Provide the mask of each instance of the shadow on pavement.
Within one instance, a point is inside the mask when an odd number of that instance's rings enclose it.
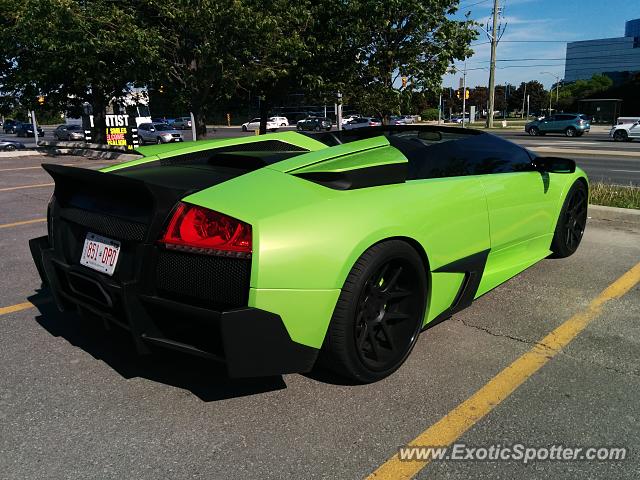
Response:
[[[153,355],[145,356],[138,355],[128,332],[116,326],[106,328],[102,323],[82,318],[79,314],[68,312],[60,313],[44,289],[29,298],[39,311],[36,321],[52,335],[66,339],[70,344],[87,352],[95,358],[104,362],[126,379],[139,377],[190,391],[205,402],[252,395],[287,388],[282,376],[241,379],[232,379],[227,376],[224,366],[217,363],[167,350],[156,351]]]

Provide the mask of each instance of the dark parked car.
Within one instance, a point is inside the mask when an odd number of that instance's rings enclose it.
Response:
[[[56,140],[84,140],[85,138],[84,130],[82,126],[73,124],[75,125],[60,125],[54,130],[53,135]]]
[[[298,121],[296,126],[298,131],[319,131],[323,130],[330,131],[332,126],[331,120],[326,117],[309,117],[302,120]]]
[[[22,123],[16,128],[15,132],[18,137],[34,137],[33,125],[30,123]],[[38,137],[43,137],[44,133],[41,127],[37,126]]]
[[[560,113],[532,121],[525,125],[525,131],[533,136],[544,135],[547,133],[562,133],[569,137],[581,136],[590,131],[590,117],[584,114],[568,113]]]
[[[16,127],[22,123],[19,121],[9,119],[5,121],[3,126],[3,130],[5,134],[12,134],[16,133]]]

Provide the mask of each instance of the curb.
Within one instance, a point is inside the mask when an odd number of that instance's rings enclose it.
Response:
[[[44,155],[45,153],[41,151],[26,149],[10,151],[4,151],[0,152],[0,158],[10,158],[28,156]]]
[[[593,219],[609,221],[619,221],[627,223],[631,223],[640,225],[640,210],[624,208],[603,206],[597,205],[589,204],[588,209],[588,214],[589,218]]]

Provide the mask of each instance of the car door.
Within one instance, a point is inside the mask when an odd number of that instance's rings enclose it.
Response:
[[[138,135],[140,139],[141,139],[143,143],[151,140],[151,135],[150,128],[151,124],[145,123],[139,125],[138,130]]]
[[[569,127],[575,127],[574,123],[576,120],[576,116],[567,114],[560,114],[556,116],[555,132],[564,132]]]
[[[259,129],[260,125],[260,118],[255,118],[251,120],[248,125],[248,130],[255,130]]]
[[[555,120],[555,116],[551,116],[547,117],[544,117],[539,123],[539,129],[540,131],[546,133],[555,131],[554,130]]]
[[[640,122],[636,122],[629,128],[628,133],[628,137],[631,138],[640,138]]]
[[[485,192],[480,178],[468,169],[468,162],[461,156],[456,144],[474,134],[467,132],[427,132],[418,129],[397,131],[389,135],[389,143],[408,159],[406,198],[407,209],[423,212],[424,218],[419,221],[417,227],[421,232],[416,238],[424,247],[429,257],[429,266],[431,271],[432,289],[426,321],[431,321],[446,310],[449,314],[469,304],[476,294],[490,247],[489,219]],[[420,195],[414,195],[414,190],[418,191]],[[434,140],[434,135],[442,137]]]
[[[493,135],[481,134],[466,142],[460,142],[484,187],[487,201],[491,242],[491,249],[487,262],[485,274],[479,290],[479,295],[486,292],[549,254],[549,249],[556,220],[553,213],[563,185],[547,173],[542,173],[534,168],[530,154],[522,147]]]

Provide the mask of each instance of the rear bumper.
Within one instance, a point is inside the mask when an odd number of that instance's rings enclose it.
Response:
[[[44,284],[48,285],[58,308],[62,311],[78,311],[85,316],[96,317],[130,331],[139,354],[149,353],[151,345],[171,349],[225,363],[231,377],[250,377],[309,371],[315,363],[319,350],[293,341],[279,315],[265,310],[249,307],[221,311],[195,306],[179,301],[141,293],[139,285],[134,282],[120,283],[111,278],[81,266],[69,265],[57,258],[46,236],[30,240],[29,244],[33,259]]]

